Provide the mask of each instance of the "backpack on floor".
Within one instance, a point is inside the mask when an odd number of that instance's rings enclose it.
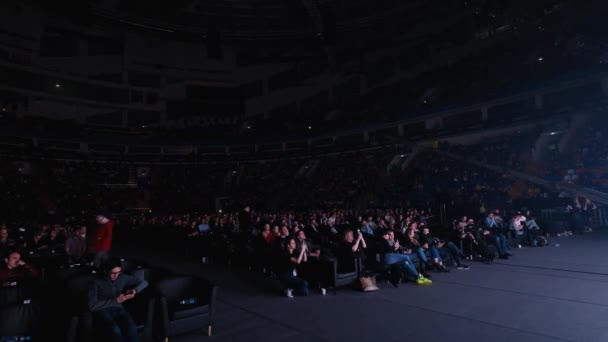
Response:
[[[541,247],[548,246],[549,244],[548,240],[543,236],[537,236],[534,241],[535,241],[537,247]]]
[[[493,261],[497,258],[498,254],[498,252],[497,248],[493,245],[488,245],[487,248],[485,255],[486,260]]]

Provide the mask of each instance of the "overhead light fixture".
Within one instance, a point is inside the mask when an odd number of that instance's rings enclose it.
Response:
[[[56,83],[55,86],[57,88],[61,88],[61,84],[60,83]]]

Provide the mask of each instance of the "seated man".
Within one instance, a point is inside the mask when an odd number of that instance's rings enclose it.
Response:
[[[382,237],[384,241],[379,244],[379,252],[385,265],[398,265],[402,266],[405,273],[409,273],[416,278],[416,283],[420,285],[427,285],[432,283],[431,279],[426,279],[423,275],[418,273],[409,256],[400,253],[400,246],[398,240],[391,244],[390,239],[392,231],[382,231]],[[392,282],[393,286],[398,286],[400,279],[396,279]]]
[[[9,237],[8,229],[5,225],[1,225],[3,226],[0,226],[0,255],[7,255],[10,251],[14,249],[15,245],[15,244],[14,240]]]
[[[122,303],[133,298],[148,286],[148,282],[137,278],[133,276],[121,273],[121,261],[117,259],[109,259],[103,267],[100,278],[94,281],[91,286],[88,293],[88,304],[89,310],[93,313],[96,325],[100,329],[99,333],[109,337],[108,341],[137,341],[137,333],[136,326],[129,314],[122,305]]]
[[[486,229],[482,231],[482,234],[486,243],[495,246],[499,255],[499,258],[504,259],[508,259],[508,257],[512,256],[508,251],[508,247],[505,235],[502,234],[500,226],[497,222],[493,213],[489,213],[485,221],[486,225]]]
[[[0,285],[5,286],[10,286],[14,282],[21,283],[37,279],[39,276],[39,271],[33,267],[25,263],[21,258],[21,254],[17,251],[13,251],[8,254],[7,258],[5,258],[5,264],[0,267]]]
[[[492,263],[495,256],[490,251],[487,245],[484,240],[478,240],[472,232],[465,229],[465,225],[458,225],[454,231],[452,239],[455,243],[461,246],[463,250],[467,250],[467,253],[473,256],[478,255],[482,258],[480,261],[487,264]]]
[[[436,248],[440,251],[444,251],[448,253],[452,258],[456,264],[458,269],[463,270],[468,270],[470,267],[462,263],[462,259],[464,258],[464,253],[453,242],[449,241],[444,241],[437,238],[431,235],[430,230],[427,226],[424,226],[420,235],[419,240],[423,247],[428,250],[432,247]]]

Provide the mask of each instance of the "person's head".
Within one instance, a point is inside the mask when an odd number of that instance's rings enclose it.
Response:
[[[279,235],[280,234],[280,230],[278,226],[274,226],[272,230],[275,235]]]
[[[87,227],[85,226],[81,226],[75,230],[75,234],[84,238],[86,235]]]
[[[410,228],[411,229],[407,229],[406,232],[406,233],[409,238],[414,238],[415,234],[415,231],[414,230]]]
[[[0,227],[0,240],[2,240],[3,241],[8,239],[8,229],[6,227],[2,227],[1,229]]]
[[[35,235],[34,233],[33,240],[36,244],[37,243],[41,240],[42,236],[42,234],[40,233],[36,233]]]
[[[104,224],[108,222],[110,220],[103,214],[98,214],[96,217],[96,222],[99,224]]]
[[[102,268],[103,274],[107,277],[112,281],[115,281],[118,277],[122,271],[122,263],[120,259],[114,258],[112,258],[108,260],[107,261]]]
[[[428,227],[424,227],[422,230],[423,234],[428,235],[430,233],[430,229]]]
[[[346,231],[345,231],[343,236],[343,240],[348,243],[352,243],[354,240],[354,234],[352,230],[348,230]]]
[[[297,234],[298,239],[301,240],[305,240],[306,238],[305,232],[303,230],[299,230]]]
[[[294,238],[290,238],[287,242],[287,248],[290,250],[295,250],[297,247],[296,240]]]
[[[21,262],[21,254],[17,251],[12,251],[14,252],[9,253],[7,257],[5,259],[6,264],[8,269],[14,269],[18,267],[20,262]]]
[[[270,226],[269,224],[265,224],[263,228],[263,231],[268,231],[268,233],[271,229],[270,230]]]
[[[416,222],[411,222],[409,225],[409,230],[416,231],[418,230],[418,223]]]
[[[391,236],[389,231],[387,230],[385,230],[382,235],[383,238],[388,241],[389,240],[391,239]]]
[[[281,229],[281,235],[284,237],[289,236],[289,231],[287,227],[288,226],[282,226]]]
[[[494,212],[493,214],[492,212],[488,214],[488,216],[490,219],[494,219]]]
[[[51,230],[49,234],[49,238],[52,239],[58,238],[57,237],[58,233],[57,230]]]

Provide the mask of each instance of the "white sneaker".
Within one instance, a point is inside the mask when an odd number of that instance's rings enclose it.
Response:
[[[293,298],[292,289],[286,289],[285,292],[287,297],[289,298]]]

